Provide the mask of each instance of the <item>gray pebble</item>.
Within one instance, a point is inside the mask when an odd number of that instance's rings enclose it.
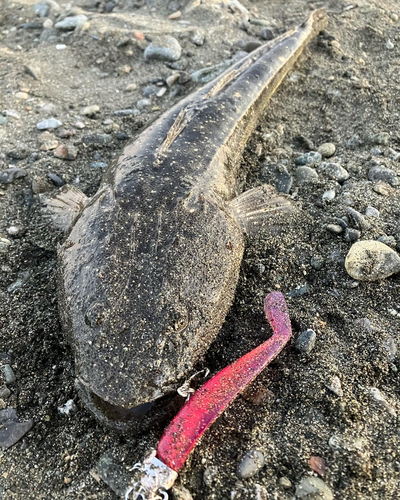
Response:
[[[265,462],[264,455],[260,451],[254,450],[249,450],[245,455],[238,467],[238,476],[242,479],[250,478],[256,474],[263,467]]]
[[[320,257],[319,256],[315,256],[310,259],[310,264],[312,268],[318,271],[322,269],[324,264],[324,260]]]
[[[150,100],[145,98],[138,101],[137,104],[136,103],[138,109],[140,110],[151,105],[151,101]]]
[[[26,158],[29,156],[30,152],[28,148],[24,146],[21,146],[17,148],[9,151],[8,150],[7,155],[8,157],[14,160],[21,160]]]
[[[7,385],[11,385],[16,381],[16,377],[12,368],[9,364],[3,364],[5,365],[1,366],[1,370],[3,374],[5,384]]]
[[[0,253],[6,253],[8,250],[11,244],[11,241],[6,238],[0,237]]]
[[[290,480],[286,477],[281,477],[279,480],[279,485],[285,489],[290,489],[292,488],[292,484]]]
[[[380,212],[376,208],[369,206],[368,206],[365,211],[365,215],[369,217],[378,217],[380,216]]]
[[[384,235],[385,236],[381,236],[376,240],[392,248],[395,248],[397,244],[397,242],[394,236],[390,236]]]
[[[7,400],[10,395],[11,395],[11,391],[10,390],[6,385],[2,385],[1,387],[0,385],[0,399]]]
[[[373,147],[372,149],[371,147],[370,154],[374,156],[378,156],[382,155],[382,151],[378,148]]]
[[[48,177],[51,181],[56,187],[62,187],[64,184],[65,186],[65,181],[55,173],[50,173],[49,172]]]
[[[166,36],[161,38],[156,42],[152,42],[146,49],[144,53],[144,58],[146,62],[154,60],[167,61],[176,61],[180,59],[182,53],[182,49],[177,39],[171,36]]]
[[[387,168],[383,166],[373,166],[368,173],[368,179],[371,181],[382,181],[387,182],[394,186],[398,186],[398,181],[397,174],[394,170]]]
[[[143,95],[146,97],[150,97],[157,94],[159,92],[160,88],[159,86],[153,85],[149,85],[145,87],[143,91]]]
[[[296,169],[295,173],[295,177],[298,182],[302,184],[305,183],[314,183],[318,181],[319,177],[318,178],[318,173],[310,167],[305,166],[301,166]]]
[[[40,18],[44,18],[48,16],[50,11],[50,5],[46,2],[42,1],[44,2],[40,2],[34,5],[34,11]]]
[[[17,279],[12,283],[8,286],[7,291],[8,293],[12,293],[17,290],[21,288],[28,280],[30,276],[30,272],[28,271],[21,271],[19,274]]]
[[[305,285],[298,286],[294,289],[293,289],[289,292],[289,296],[292,298],[298,297],[306,294],[307,292],[308,294],[308,287],[305,283]]]
[[[331,201],[335,198],[336,194],[335,190],[333,189],[329,190],[328,190],[323,193],[322,198],[323,201],[327,201],[327,202]]]
[[[33,424],[33,420],[28,420],[24,422],[20,422],[15,410],[11,408],[0,410],[0,448],[4,450],[9,448],[17,442],[32,428]]]
[[[343,232],[343,228],[340,225],[336,224],[328,224],[326,227],[327,230],[333,234],[340,234]]]
[[[193,500],[193,498],[191,494],[188,489],[183,486],[179,484],[175,484],[177,485],[174,485],[171,491],[172,496],[172,500]]]
[[[83,25],[88,21],[88,17],[82,14],[80,15],[67,17],[60,21],[55,24],[55,28],[58,29],[68,31],[74,30],[76,28]]]
[[[0,115],[0,126],[3,126],[7,124],[8,122],[7,117],[2,115]]]
[[[54,129],[55,129],[61,126],[62,124],[63,123],[54,118],[51,118],[43,120],[37,124],[37,129],[41,130]]]
[[[105,162],[99,161],[95,161],[97,162],[92,162],[90,165],[90,167],[95,168],[107,168],[108,166],[109,165]]]
[[[243,50],[248,53],[250,53],[252,52],[262,45],[262,43],[257,41],[248,41],[243,45],[242,50]]]
[[[369,319],[365,317],[366,318],[361,318],[354,321],[355,326],[363,332],[365,332],[369,334],[373,333],[374,329]]]
[[[371,225],[370,224],[361,213],[351,207],[347,207],[346,210],[346,214],[349,221],[349,224],[353,227],[361,231],[366,231],[366,230],[370,229]]]
[[[80,114],[84,116],[94,116],[95,114],[100,112],[100,107],[97,105],[91,105],[85,107],[81,110]]]
[[[138,109],[134,108],[129,108],[131,109],[126,109],[118,110],[114,111],[114,115],[117,116],[123,117],[124,116],[138,116],[140,115],[140,111]]]
[[[111,142],[112,140],[112,136],[108,134],[102,134],[98,133],[100,134],[95,134],[85,135],[83,138],[83,142],[86,144],[92,144],[105,145]]]
[[[3,184],[9,184],[15,181],[16,179],[27,176],[27,171],[23,169],[19,168],[10,168],[0,172],[0,183]]]
[[[217,466],[208,466],[204,471],[203,476],[203,480],[206,485],[206,486],[211,487],[218,481],[220,474]]]
[[[330,178],[335,180],[340,183],[342,183],[349,178],[349,174],[346,169],[340,165],[336,163],[330,163],[324,162],[319,165],[319,170],[325,174]]]
[[[316,340],[316,332],[311,329],[309,329],[301,333],[296,342],[295,346],[298,351],[304,353],[309,353],[313,348],[315,344]]]
[[[383,343],[383,347],[384,347],[388,354],[387,358],[389,362],[393,361],[395,358],[397,354],[397,346],[395,341],[393,337],[388,337]]]
[[[321,154],[322,158],[328,158],[334,155],[336,151],[336,147],[335,144],[331,143],[327,142],[329,143],[324,143],[319,146],[318,151]]]
[[[295,164],[298,165],[309,165],[317,163],[321,161],[322,157],[321,153],[313,151],[304,154],[300,156],[295,159]]]
[[[351,228],[346,228],[344,235],[344,240],[347,242],[354,242],[358,240],[361,236],[361,232],[359,230]]]
[[[205,35],[198,31],[195,31],[191,33],[189,37],[190,42],[197,46],[201,46],[203,45],[205,41]]]
[[[274,37],[273,31],[270,28],[266,27],[262,27],[260,31],[259,36],[264,40],[268,41],[273,39]]]
[[[130,483],[130,478],[126,470],[126,468],[115,460],[111,451],[108,451],[102,455],[98,461],[96,466],[99,476],[116,495],[120,498],[124,498],[127,489]]]
[[[263,183],[268,183],[274,185],[274,186],[278,192],[289,193],[293,181],[292,177],[283,165],[271,164],[263,163],[261,170],[260,177]]]
[[[179,84],[185,84],[191,81],[192,79],[191,75],[190,74],[186,72],[182,72],[179,76],[179,81],[178,79]]]
[[[296,487],[295,494],[297,498],[309,500],[333,500],[333,496],[332,492],[324,482],[319,478],[310,476],[302,479],[300,483]]]
[[[389,142],[389,133],[385,132],[380,132],[374,136],[373,139],[374,144],[381,145],[387,145]]]
[[[400,258],[396,252],[386,245],[380,242],[371,240],[365,240],[353,244],[345,259],[345,266],[346,270],[351,277],[360,281],[374,281],[383,279],[392,275],[400,271]]]

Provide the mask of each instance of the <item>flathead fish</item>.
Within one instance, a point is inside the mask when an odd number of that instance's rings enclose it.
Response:
[[[66,229],[66,237],[59,249],[59,300],[61,321],[73,349],[76,369],[76,385],[84,403],[100,419],[119,428],[147,426],[167,405],[164,397],[173,393],[199,362],[220,329],[234,296],[245,242],[245,234],[251,234],[278,211],[290,210],[291,202],[266,185],[237,195],[235,188],[241,156],[246,143],[269,99],[307,44],[326,24],[326,13],[318,9],[299,27],[262,46],[238,62],[220,76],[167,111],[125,148],[119,159],[107,172],[97,193],[90,199],[74,187],[66,187],[47,203],[57,223]]]

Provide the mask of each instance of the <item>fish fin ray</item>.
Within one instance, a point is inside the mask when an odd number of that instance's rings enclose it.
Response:
[[[294,206],[289,198],[277,193],[273,187],[267,184],[248,190],[232,200],[228,205],[229,211],[239,225],[248,236],[252,236],[258,233],[262,227],[271,217],[284,212],[289,212],[294,210]]]
[[[78,214],[79,214],[89,198],[80,190],[77,187],[69,185],[65,185],[55,194],[45,200],[45,211],[51,216],[53,224],[64,231],[67,231],[71,224]]]

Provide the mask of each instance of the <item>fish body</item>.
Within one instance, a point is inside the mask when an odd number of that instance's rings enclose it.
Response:
[[[77,386],[85,405],[104,421],[120,428],[131,425],[141,427],[148,421],[147,416],[164,405],[162,397],[171,393],[188,376],[207,350],[221,326],[233,299],[245,242],[245,232],[250,233],[267,213],[289,205],[285,199],[277,197],[267,185],[236,197],[235,188],[240,160],[245,144],[272,94],[294,63],[308,41],[322,29],[326,21],[324,11],[315,11],[304,24],[251,53],[215,80],[180,102],[159,118],[125,149],[117,162],[107,172],[96,195],[92,199],[79,198],[69,203],[74,219],[59,250],[59,297],[61,321],[74,351]],[[64,203],[60,194],[58,209]]]

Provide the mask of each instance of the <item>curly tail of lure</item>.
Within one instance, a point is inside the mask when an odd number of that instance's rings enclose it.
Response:
[[[158,444],[156,451],[138,467],[144,473],[140,481],[131,487],[127,492],[126,499],[160,500],[168,498],[166,490],[172,487],[178,472],[182,467],[191,451],[208,428],[237,396],[279,353],[290,339],[291,335],[291,326],[287,306],[283,295],[279,292],[272,292],[265,298],[264,307],[266,317],[273,330],[273,336],[268,340],[232,364],[222,370],[209,380],[189,399],[169,425]],[[129,496],[135,491],[136,497]]]

